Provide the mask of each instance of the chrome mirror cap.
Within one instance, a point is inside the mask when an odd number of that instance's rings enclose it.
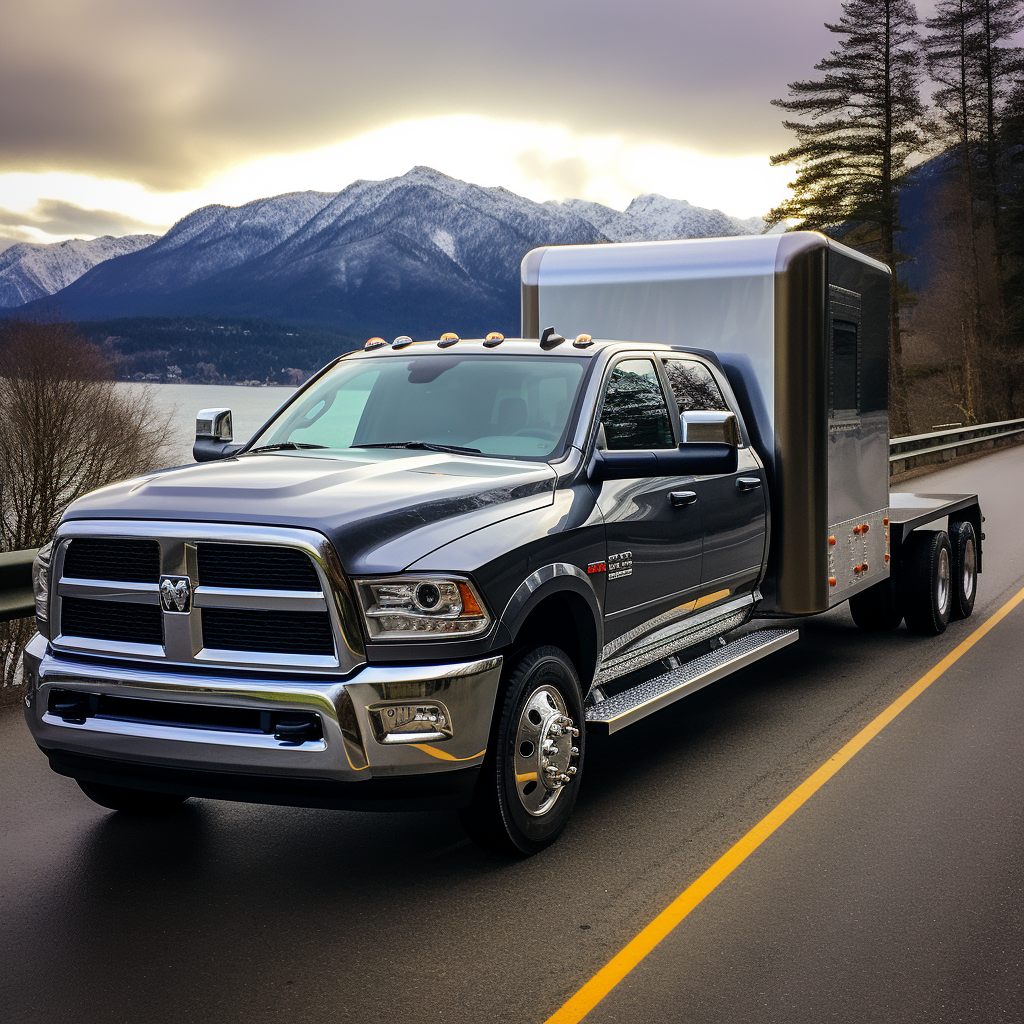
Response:
[[[213,440],[223,442],[233,440],[232,411],[228,408],[213,408],[198,411],[196,419],[196,440]]]
[[[727,411],[686,411],[681,414],[681,439],[683,443],[703,442],[708,443],[723,443],[739,448],[741,441],[738,420],[734,413]]]

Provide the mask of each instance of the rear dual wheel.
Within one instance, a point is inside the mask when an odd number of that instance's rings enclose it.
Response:
[[[972,523],[965,521],[954,521],[948,531],[913,531],[903,543],[898,576],[892,576],[850,598],[850,610],[857,625],[866,630],[885,631],[896,629],[904,617],[909,631],[925,635],[937,635],[943,632],[951,619],[966,618],[972,614],[977,590],[977,539]]]
[[[960,619],[969,617],[973,611],[977,590],[977,538],[973,525],[967,521],[955,521],[950,524],[949,535],[952,559],[952,578],[953,600],[951,610],[951,618]]]
[[[459,815],[468,835],[481,846],[505,855],[528,856],[551,845],[563,831],[575,805],[584,754],[583,698],[576,670],[566,654],[554,646],[537,646],[520,654],[510,666],[492,735],[472,804]]]
[[[900,595],[908,630],[925,635],[938,635],[944,631],[952,615],[954,596],[953,559],[949,537],[945,531],[913,531],[904,543],[900,569]]]

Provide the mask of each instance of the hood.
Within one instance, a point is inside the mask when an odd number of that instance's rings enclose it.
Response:
[[[328,456],[321,453],[268,453],[170,469],[104,487],[71,504],[64,519],[142,519],[291,526],[315,529],[330,538],[346,571],[354,575],[399,571],[441,545],[512,516],[548,505],[553,501],[555,474],[548,464],[399,450],[375,450],[364,455]]]

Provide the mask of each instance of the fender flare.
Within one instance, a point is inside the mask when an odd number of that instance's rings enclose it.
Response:
[[[595,658],[595,675],[600,666],[601,654],[603,647],[603,613],[595,591],[586,573],[577,566],[570,563],[557,562],[543,566],[534,571],[520,584],[507,603],[499,619],[498,630],[503,646],[512,643],[530,614],[544,599],[559,594],[570,593],[581,597],[589,610],[589,616],[596,640]]]

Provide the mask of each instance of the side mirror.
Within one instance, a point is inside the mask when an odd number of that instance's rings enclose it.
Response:
[[[596,451],[588,473],[589,479],[594,482],[609,480],[671,476],[698,476],[734,473],[738,465],[738,451],[736,446],[720,442],[684,442],[676,449],[661,451]]]
[[[196,437],[192,453],[196,462],[212,461],[233,455],[241,449],[242,445],[231,444],[233,438],[232,415],[230,408],[206,409],[199,411],[196,420]]]
[[[723,443],[738,448],[741,441],[738,420],[734,413],[727,411],[688,411],[681,414],[681,438],[684,443],[700,442]]]

